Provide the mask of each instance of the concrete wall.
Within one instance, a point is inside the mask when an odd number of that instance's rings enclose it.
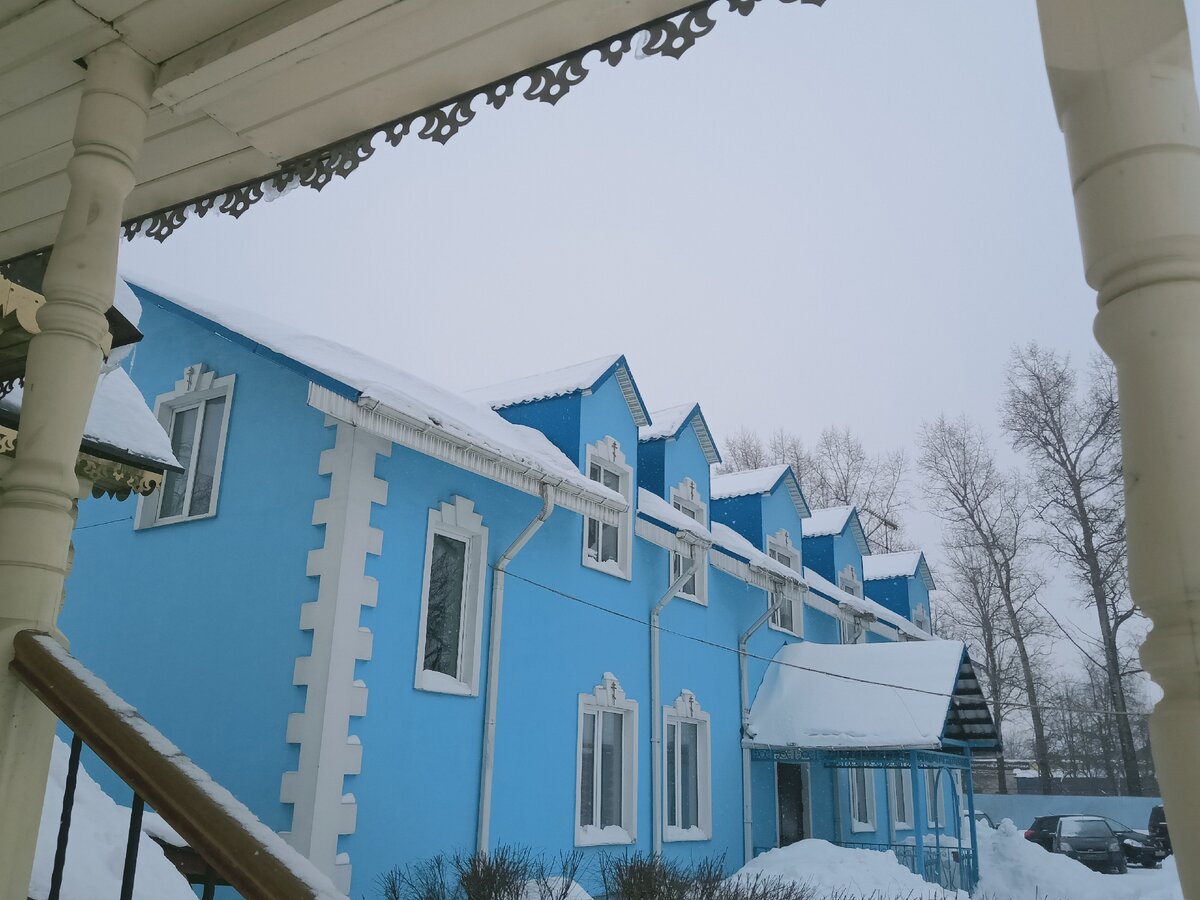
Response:
[[[1093,797],[1061,795],[1012,794],[1006,795],[976,793],[975,798],[976,809],[987,813],[997,824],[1004,818],[1011,819],[1018,827],[1027,828],[1039,815],[1072,814],[1100,815],[1115,819],[1135,829],[1146,829],[1151,808],[1162,803],[1160,798],[1103,796]]]

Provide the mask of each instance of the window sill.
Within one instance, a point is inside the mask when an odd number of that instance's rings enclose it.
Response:
[[[676,593],[675,598],[689,602],[702,607],[708,607],[708,601],[707,597],[691,595],[680,593]]]
[[[576,827],[575,846],[625,845],[635,843],[634,838],[623,828],[619,826],[607,826],[600,828],[593,826]]]
[[[768,626],[769,630],[777,632],[787,636],[802,639],[803,635],[793,630],[788,629],[773,623],[768,620]]]
[[[910,823],[893,823],[893,826],[896,831],[910,831],[914,829],[914,825]]]
[[[421,669],[417,674],[414,685],[415,689],[429,692],[472,697],[477,695],[477,691],[471,685],[443,673]]]
[[[582,562],[583,566],[589,569],[614,577],[620,578],[627,581],[632,581],[631,574],[621,567],[619,563],[613,561],[599,562],[585,556]]]
[[[875,823],[867,823],[852,821],[851,826],[851,831],[854,833],[874,832],[877,831]]]
[[[134,531],[146,530],[158,527],[175,525],[209,519],[216,517],[216,510],[207,513],[189,516],[177,516],[164,519],[157,519],[145,523],[135,522]]]
[[[664,838],[664,842],[690,842],[707,841],[711,839],[709,833],[697,826],[691,828],[685,829],[669,826],[667,826]]]

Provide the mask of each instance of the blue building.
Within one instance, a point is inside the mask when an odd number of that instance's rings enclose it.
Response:
[[[359,353],[235,308],[135,286],[145,339],[124,365],[167,433],[181,468],[133,510],[102,499],[84,503],[76,536],[75,579],[60,623],[77,656],[343,888],[361,896],[385,870],[442,852],[518,844],[540,851],[637,849],[685,859],[723,855],[732,869],[753,853],[811,836],[844,844],[895,848],[918,871],[947,882],[971,877],[971,841],[960,832],[972,747],[993,747],[995,733],[963,646],[928,634],[929,566],[896,559],[876,567],[853,509],[811,510],[787,466],[713,476],[720,457],[702,410],[694,403],[651,412],[624,357],[614,356],[458,396]],[[99,586],[114,558],[139,561],[123,568],[119,601]]]

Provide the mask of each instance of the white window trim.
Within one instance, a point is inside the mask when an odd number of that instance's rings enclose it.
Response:
[[[155,397],[154,415],[165,431],[169,432],[176,412],[212,399],[225,397],[225,407],[219,435],[213,475],[212,499],[209,512],[195,515],[180,515],[161,519],[158,514],[164,494],[164,487],[148,496],[139,496],[135,517],[135,530],[194,521],[215,517],[218,510],[221,480],[236,377],[232,374],[218,378],[200,362],[186,368],[180,381],[176,382],[173,390]],[[193,451],[193,467],[198,461],[199,445]]]
[[[626,463],[626,458],[616,440],[609,435],[586,447],[583,473],[588,475],[594,462],[618,474],[620,479],[620,492],[627,501],[627,507],[618,526],[618,559],[616,565],[591,559],[588,554],[588,517],[583,517],[581,556],[582,564],[587,568],[627,580],[632,580],[633,518],[634,513],[633,492],[633,469]]]
[[[849,775],[850,823],[852,832],[872,832],[876,830],[877,816],[875,776],[875,770],[871,768],[861,768],[865,773],[865,779],[869,820],[865,821],[857,820],[856,815],[858,794],[855,773],[859,768],[852,768],[847,770]]]
[[[841,644],[845,645],[854,644],[862,644],[867,642],[867,635],[870,629],[867,623],[859,616],[844,613],[839,616],[840,623],[839,627]],[[853,640],[846,640],[851,636]]]
[[[789,560],[786,565],[800,574],[802,560],[800,548],[793,544],[790,534],[783,528],[774,535],[767,536],[767,552],[769,556],[771,551],[788,556]],[[788,629],[775,622],[773,616],[768,619],[768,628],[784,634],[799,637],[804,637],[804,613],[805,605],[801,599],[787,597],[785,592],[785,602],[791,603],[793,628]],[[772,602],[772,598],[768,594],[768,602]]]
[[[668,842],[703,841],[711,839],[713,833],[712,820],[711,727],[710,714],[702,709],[691,691],[683,689],[673,705],[663,708],[663,801],[663,839]],[[697,826],[688,829],[668,825],[669,811],[674,798],[667,797],[667,726],[678,725],[693,723],[698,726],[697,769]],[[680,785],[677,766],[677,790]]]
[[[853,564],[847,564],[838,574],[838,587],[861,600],[864,596],[863,582],[858,576]]]
[[[707,505],[701,501],[696,483],[690,478],[686,478],[679,484],[670,490],[670,501],[673,507],[677,504],[687,507],[694,514],[697,522],[706,528],[708,527],[708,518]],[[691,594],[681,591],[674,596],[704,606],[708,606],[708,561],[706,552],[698,562],[695,572],[696,594]],[[675,580],[675,565],[674,561],[678,554],[672,552],[669,556],[669,584]]]
[[[637,838],[637,809],[638,703],[627,698],[616,677],[611,672],[606,672],[591,693],[579,694],[577,732],[575,749],[576,765],[574,816],[575,846],[588,846],[634,844]],[[622,825],[599,828],[593,825],[584,826],[580,824],[581,810],[579,800],[583,785],[582,756],[584,720],[585,713],[591,713],[599,719],[602,712],[621,712],[623,716]],[[597,744],[596,760],[600,759],[599,748]]]
[[[946,771],[934,769],[924,769],[925,808],[927,818],[926,823],[929,828],[935,828],[935,821],[934,817],[935,807],[930,799],[930,791],[934,789],[934,776],[940,773],[941,777],[937,778],[937,792],[935,797],[937,818],[936,827],[944,830],[947,826],[946,789],[949,778]]]
[[[887,774],[888,790],[888,803],[894,829],[898,831],[903,830],[913,830],[915,826],[915,818],[913,808],[913,790],[912,775],[910,769],[889,769]],[[895,800],[897,783],[901,785],[906,802],[907,819],[898,818]]]
[[[444,503],[429,511],[421,599],[414,686],[418,690],[466,696],[478,696],[483,627],[483,613],[488,531],[480,515],[475,512],[473,501],[456,495],[451,503]],[[456,678],[424,669],[429,593],[434,538],[438,533],[467,543],[467,553],[460,636],[460,677]]]

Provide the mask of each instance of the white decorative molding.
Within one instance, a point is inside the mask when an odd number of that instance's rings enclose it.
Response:
[[[292,683],[307,687],[304,712],[289,714],[286,740],[301,747],[297,770],[283,774],[280,800],[293,806],[292,830],[283,837],[328,875],[341,891],[349,891],[351,870],[348,855],[338,853],[338,837],[355,832],[357,806],[353,794],[343,794],[344,777],[361,772],[362,746],[358,737],[349,733],[350,717],[366,715],[368,687],[355,677],[356,663],[372,658],[372,633],[359,625],[362,606],[376,606],[378,584],[364,573],[367,555],[381,555],[383,532],[370,526],[371,504],[386,505],[388,484],[375,476],[376,456],[390,456],[391,443],[350,424],[327,418],[326,425],[336,427],[335,445],[320,454],[319,473],[330,476],[329,496],[315,501],[312,524],[325,526],[325,544],[308,555],[307,574],[318,579],[317,599],[301,606],[300,629],[313,632],[311,655],[297,658]]]

